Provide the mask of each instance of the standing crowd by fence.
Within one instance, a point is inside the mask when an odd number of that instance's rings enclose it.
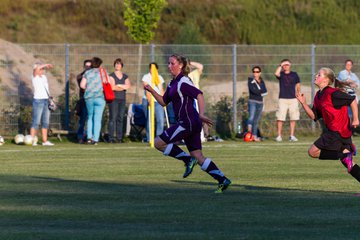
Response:
[[[173,53],[181,53],[192,61],[203,64],[200,86],[208,106],[206,110],[214,120],[218,120],[217,112],[209,106],[214,106],[225,97],[230,101],[228,106],[230,117],[229,123],[231,132],[237,131],[239,122],[243,120],[244,111],[241,98],[247,98],[248,92],[247,81],[255,65],[261,67],[263,78],[267,85],[268,95],[264,99],[264,113],[268,114],[275,128],[264,127],[264,134],[274,134],[276,126],[276,117],[270,113],[275,112],[279,92],[278,81],[274,75],[275,70],[281,60],[287,58],[291,60],[294,69],[301,80],[302,88],[311,100],[316,93],[312,82],[316,70],[324,66],[329,67],[338,73],[342,70],[346,59],[353,59],[354,73],[359,62],[359,46],[355,45],[158,45],[154,44],[144,45],[137,45],[79,44],[22,44],[2,43],[0,47],[0,71],[2,90],[1,118],[0,127],[3,135],[14,135],[19,132],[23,132],[30,127],[29,107],[32,97],[32,93],[28,78],[31,74],[31,68],[36,60],[52,63],[54,67],[48,74],[50,89],[59,104],[59,108],[51,117],[50,126],[54,129],[77,130],[77,118],[74,113],[74,104],[78,99],[78,85],[75,78],[83,69],[83,60],[97,56],[103,59],[103,66],[108,69],[112,69],[114,59],[121,58],[124,62],[124,68],[133,86],[127,90],[127,106],[132,103],[140,104],[143,94],[141,79],[149,70],[147,65],[151,62],[157,62],[160,73],[167,85],[171,78],[167,69],[167,59]],[[308,130],[314,128],[311,121],[300,116],[300,121],[304,124],[298,124],[298,129]],[[105,109],[105,120],[108,121],[108,113]]]

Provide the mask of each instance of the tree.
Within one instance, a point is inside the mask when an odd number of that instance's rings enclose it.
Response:
[[[162,10],[166,5],[166,0],[124,0],[125,9],[124,16],[125,24],[128,28],[128,33],[131,38],[137,42],[147,44],[154,38],[154,32],[153,30],[157,28],[157,24],[160,19],[160,14]]]
[[[142,44],[148,44],[154,37],[154,30],[157,26],[157,24],[160,19],[160,14],[162,10],[167,4],[166,0],[125,0],[124,3],[125,7],[124,18],[124,22],[128,29],[128,33],[131,38],[136,41],[140,43],[139,47],[138,70],[138,74],[136,84],[135,97],[137,101],[138,95],[139,82],[141,70]]]

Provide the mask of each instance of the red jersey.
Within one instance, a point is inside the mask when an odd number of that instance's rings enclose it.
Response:
[[[318,91],[315,96],[313,106],[313,111],[317,119],[323,118],[325,125],[327,129],[334,132],[338,132],[343,138],[351,138],[352,134],[350,123],[350,120],[348,116],[348,107],[355,98],[343,92],[338,89],[330,87],[325,87],[322,91]]]

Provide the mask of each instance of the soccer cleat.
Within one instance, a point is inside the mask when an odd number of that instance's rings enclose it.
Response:
[[[354,153],[350,152],[345,155],[347,156],[342,159],[341,160],[341,161],[345,167],[347,167],[348,172],[349,174],[353,166],[352,158],[353,154]]]
[[[298,141],[298,139],[294,136],[290,136],[289,139],[289,141],[294,142]]]
[[[195,167],[197,163],[197,159],[195,157],[191,157],[190,161],[189,162],[185,164],[185,171],[183,175],[183,178],[185,178],[189,176],[192,172],[194,167]]]
[[[219,184],[217,190],[216,189],[215,193],[223,193],[223,191],[225,191],[231,184],[231,183],[230,179],[226,178],[225,179],[223,182],[224,183]]]

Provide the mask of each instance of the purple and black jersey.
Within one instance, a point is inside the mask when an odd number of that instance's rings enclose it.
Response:
[[[198,95],[203,93],[199,89],[195,87],[192,81],[186,76],[180,73],[177,77],[170,82],[163,97],[163,99],[166,104],[173,103],[174,112],[177,122],[181,125],[187,128],[192,131],[194,127],[201,129],[202,123],[200,119],[194,103]]]

